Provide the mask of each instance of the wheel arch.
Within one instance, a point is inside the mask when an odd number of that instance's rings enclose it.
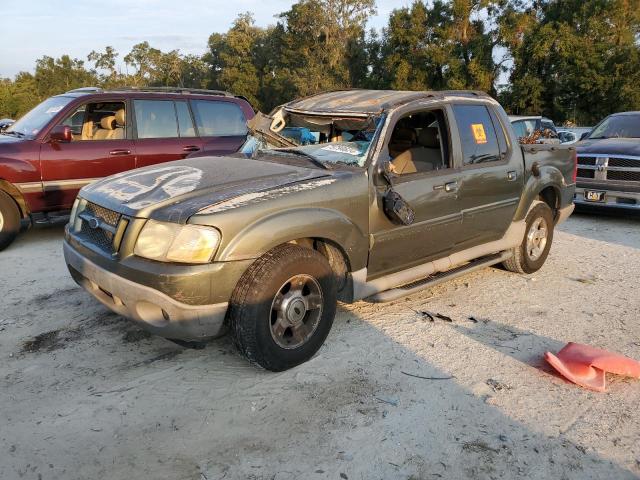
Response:
[[[309,208],[300,208],[279,213],[260,219],[244,228],[231,239],[217,256],[217,261],[230,261],[251,258],[258,258],[267,252],[283,244],[295,244],[316,250],[326,257],[334,271],[340,278],[343,273],[346,282],[342,291],[341,300],[349,301],[350,273],[366,266],[368,255],[368,237],[357,225],[340,212],[331,209]]]
[[[24,197],[19,189],[14,185],[6,180],[0,178],[0,190],[10,196],[16,204],[20,212],[21,217],[25,219],[29,217],[30,211],[27,203]]]

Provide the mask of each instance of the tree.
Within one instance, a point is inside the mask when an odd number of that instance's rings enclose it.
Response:
[[[350,87],[368,68],[362,63],[365,58],[360,53],[365,44],[365,27],[367,18],[375,12],[374,0],[301,0],[279,16],[280,20],[273,33],[277,54],[276,76],[280,77],[289,87],[293,96],[303,96],[326,90]]]
[[[568,120],[578,124],[593,124],[609,113],[640,108],[640,47],[638,43],[640,31],[640,0],[595,0],[587,2],[576,0],[540,1],[535,9],[519,11],[520,17],[527,16],[528,20],[519,23],[524,26],[519,38],[513,38],[511,44],[514,65],[511,75],[511,86],[503,97],[512,109],[519,113],[533,113],[546,115],[560,122]],[[517,14],[512,13],[512,18],[517,18]]]
[[[112,46],[106,46],[104,53],[98,52],[94,50],[90,52],[87,58],[89,62],[93,62],[96,69],[102,70],[108,72],[103,81],[114,81],[118,75],[116,68],[116,61],[118,54]]]
[[[204,59],[211,67],[211,85],[215,88],[231,91],[244,96],[256,107],[260,106],[260,94],[261,78],[263,74],[258,65],[258,52],[264,36],[264,31],[254,25],[253,16],[249,13],[245,13],[238,16],[229,31],[225,34],[212,34],[209,39],[209,50]]]
[[[500,40],[497,20],[501,13],[499,1],[485,0],[454,0],[450,2],[435,0],[431,6],[419,0],[410,6],[394,10],[384,31],[381,50],[388,88],[419,90],[430,89],[477,89],[495,93],[495,84],[502,67],[493,59]]]

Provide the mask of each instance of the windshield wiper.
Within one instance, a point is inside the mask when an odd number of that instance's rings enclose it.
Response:
[[[21,138],[25,136],[25,134],[21,132],[15,131],[1,131],[0,133],[4,134],[5,135],[13,135],[18,137]]]
[[[303,156],[310,160],[314,164],[324,169],[328,169],[328,167],[320,161],[313,156],[305,152],[296,149],[290,148],[279,148],[277,149],[272,149],[271,152],[283,152]]]

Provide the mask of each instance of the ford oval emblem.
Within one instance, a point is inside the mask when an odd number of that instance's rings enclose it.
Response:
[[[88,221],[88,224],[91,229],[96,229],[99,227],[99,223],[98,219],[94,218],[90,218]]]

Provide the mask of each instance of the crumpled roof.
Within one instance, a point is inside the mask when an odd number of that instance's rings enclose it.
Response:
[[[439,97],[449,94],[477,96],[486,96],[483,92],[461,91],[404,91],[352,89],[322,93],[293,101],[285,105],[285,109],[308,112],[328,113],[333,114],[339,113],[352,114],[380,114],[392,108],[415,100]]]

